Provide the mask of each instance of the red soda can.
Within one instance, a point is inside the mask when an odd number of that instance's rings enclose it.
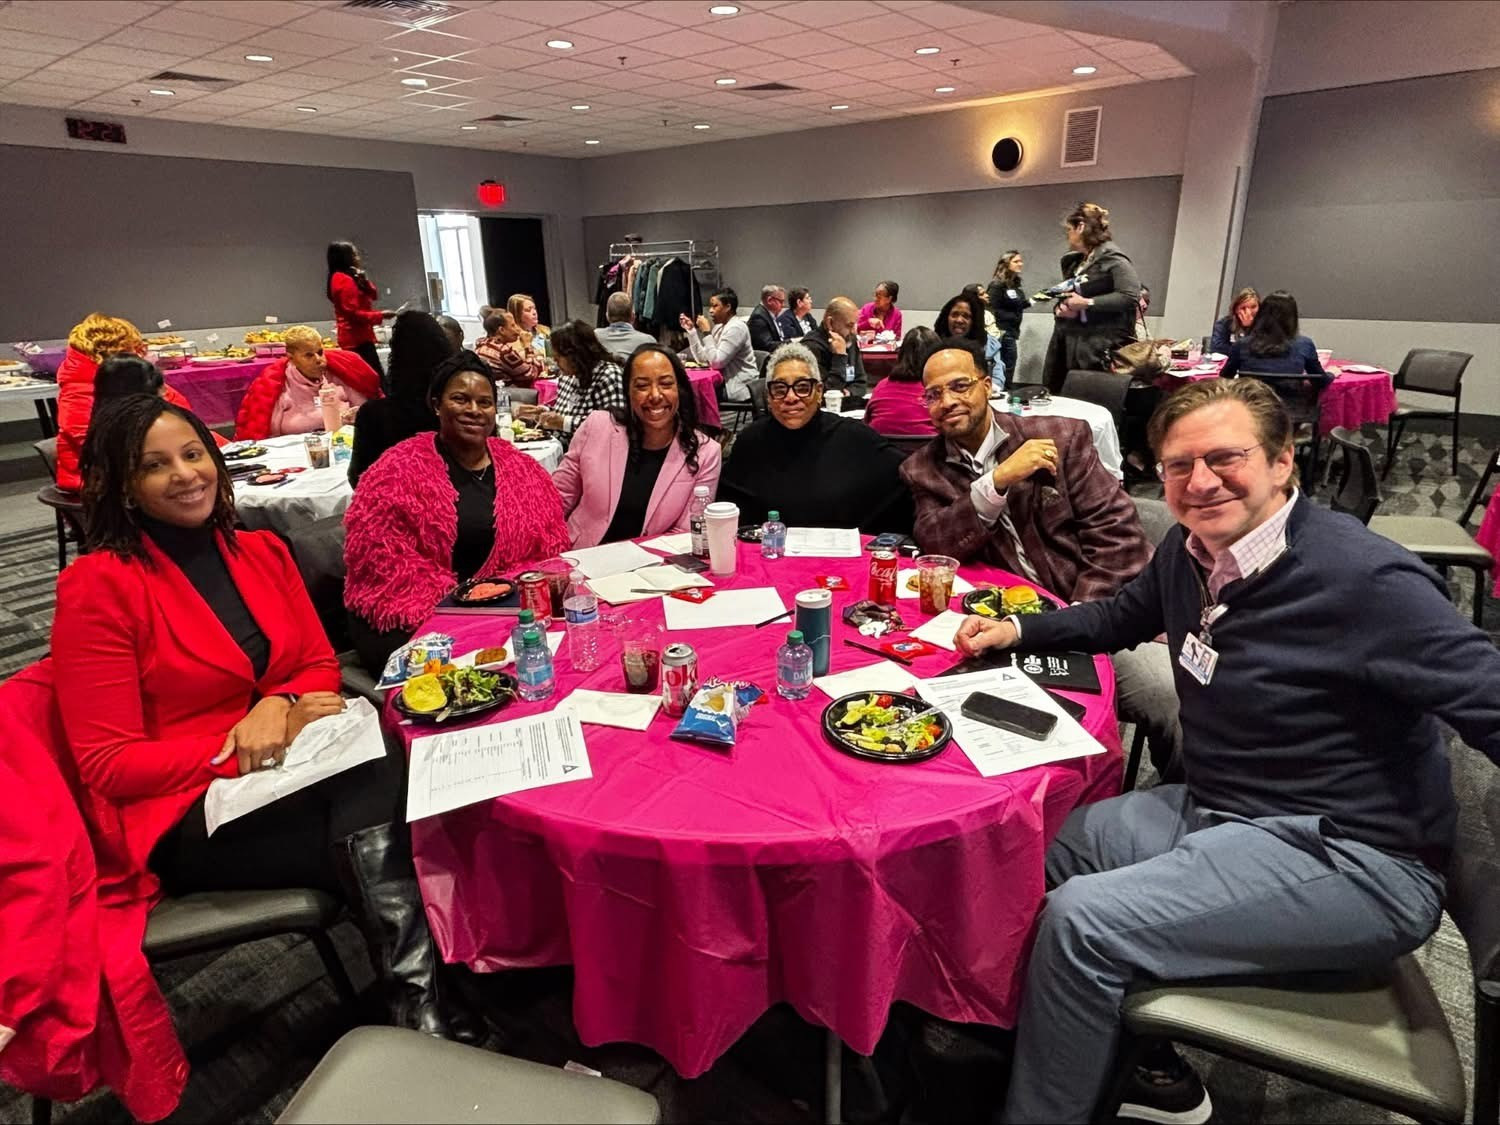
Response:
[[[552,608],[549,583],[547,577],[543,572],[534,570],[520,574],[517,579],[519,590],[519,604],[521,609],[532,609],[537,620],[550,619]]]
[[[893,550],[873,550],[870,559],[868,599],[880,605],[896,605],[896,583],[898,571],[897,556]]]
[[[666,647],[661,655],[660,674],[663,708],[668,717],[681,717],[685,712],[698,686],[698,659],[693,647],[684,643],[675,643]]]

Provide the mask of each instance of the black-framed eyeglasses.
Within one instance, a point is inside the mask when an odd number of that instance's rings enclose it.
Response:
[[[922,394],[922,401],[929,406],[935,405],[942,401],[946,393],[951,393],[959,398],[968,394],[981,380],[970,378],[958,378],[944,384],[926,388]]]
[[[1201,459],[1209,470],[1221,477],[1236,472],[1245,465],[1250,455],[1258,446],[1231,448],[1214,450],[1202,455],[1190,458],[1176,458],[1156,463],[1155,470],[1160,480],[1167,481],[1182,481],[1191,477],[1196,462]]]
[[[819,385],[817,381],[809,378],[802,378],[790,383],[782,381],[770,381],[767,385],[768,396],[773,399],[784,399],[789,393],[800,399],[805,399],[811,396]]]

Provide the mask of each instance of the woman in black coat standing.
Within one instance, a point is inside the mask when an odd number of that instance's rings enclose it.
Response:
[[[1110,370],[1114,350],[1133,341],[1141,282],[1131,259],[1112,241],[1107,209],[1092,203],[1080,203],[1064,222],[1071,251],[1060,260],[1064,280],[1074,281],[1074,289],[1056,302],[1054,330],[1047,354],[1043,381],[1052,393],[1059,393],[1069,370]]]
[[[1005,252],[998,261],[991,281],[987,287],[988,306],[1001,333],[1000,344],[1000,355],[1011,383],[1017,382],[1017,351],[1023,311],[1033,303],[1025,292],[1021,274],[1024,264],[1022,252],[1013,249]]]

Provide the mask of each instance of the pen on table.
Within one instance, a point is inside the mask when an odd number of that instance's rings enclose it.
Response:
[[[785,610],[780,613],[759,623],[755,627],[757,629],[774,623],[792,615],[793,610]]]
[[[889,652],[846,638],[843,643],[847,646],[852,647],[875,655],[884,657],[903,665],[908,666],[912,665],[912,660],[898,654]]]

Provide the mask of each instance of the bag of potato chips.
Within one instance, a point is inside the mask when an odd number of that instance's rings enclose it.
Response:
[[[731,746],[735,745],[738,724],[749,708],[764,697],[764,691],[747,682],[710,679],[700,686],[670,737],[675,739]]]

